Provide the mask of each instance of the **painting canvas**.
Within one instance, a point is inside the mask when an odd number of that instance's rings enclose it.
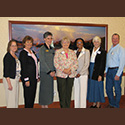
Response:
[[[53,36],[53,40],[52,45],[56,49],[60,48],[60,42],[63,37],[68,36],[71,41],[71,49],[73,49],[73,44],[76,38],[83,38],[86,44],[86,46],[87,50],[92,43],[92,40],[94,36],[98,36],[101,37],[102,41],[102,47],[105,49],[107,49],[107,25],[99,25],[93,24],[95,25],[87,24],[82,24],[58,23],[51,23],[43,22],[45,23],[39,22],[20,22],[10,21],[9,24],[10,24],[9,28],[10,38],[8,39],[13,39],[17,41],[18,45],[18,51],[17,55],[19,56],[20,51],[23,49],[22,42],[23,38],[27,35],[33,37],[34,41],[34,43],[32,48],[36,53],[39,58],[38,51],[39,53],[39,49],[44,43],[43,34],[47,31],[48,31],[52,32]]]

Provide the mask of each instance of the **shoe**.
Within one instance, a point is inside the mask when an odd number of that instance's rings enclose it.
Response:
[[[113,106],[109,105],[107,105],[106,108],[115,108]]]
[[[97,108],[96,105],[94,107],[93,105],[88,108]]]
[[[101,108],[101,105],[98,107],[96,108]]]

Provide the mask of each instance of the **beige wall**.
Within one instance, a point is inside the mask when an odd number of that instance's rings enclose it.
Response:
[[[108,49],[110,48],[112,44],[111,41],[111,35],[115,32],[119,33],[121,37],[121,41],[120,43],[125,49],[124,39],[125,41],[125,17],[0,17],[0,72],[0,79],[2,78],[3,72],[2,73],[3,69],[2,60],[4,55],[6,52],[6,48],[9,38],[9,31],[8,22],[9,20],[16,21],[27,21],[50,22],[58,22],[75,23],[82,23],[99,24],[108,24]],[[2,84],[0,84],[0,106],[5,104],[4,89]],[[20,97],[20,102],[22,102],[22,97]],[[22,89],[21,90],[22,92]]]
[[[125,17],[0,17],[0,58],[1,56],[0,61],[0,78],[2,78],[2,59],[4,55],[6,52],[6,48],[8,41],[9,37],[8,22],[9,20],[20,21],[36,21],[40,22],[38,21],[45,22],[60,22],[77,23],[84,23],[101,24],[108,24],[108,48],[112,47],[111,46],[111,36],[114,32],[118,32],[120,34],[121,38],[121,43],[120,43],[125,49],[124,39],[125,41]]]

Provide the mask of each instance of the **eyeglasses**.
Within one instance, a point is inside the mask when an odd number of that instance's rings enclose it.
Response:
[[[95,43],[100,43],[100,41],[92,41]]]
[[[84,42],[77,42],[77,44],[82,44]]]
[[[11,45],[11,47],[17,47],[17,45]]]
[[[63,41],[62,44],[69,44],[71,43],[67,41]]]

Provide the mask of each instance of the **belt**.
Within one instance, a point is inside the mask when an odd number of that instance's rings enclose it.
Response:
[[[120,67],[118,67],[110,67],[107,69],[116,69]]]

